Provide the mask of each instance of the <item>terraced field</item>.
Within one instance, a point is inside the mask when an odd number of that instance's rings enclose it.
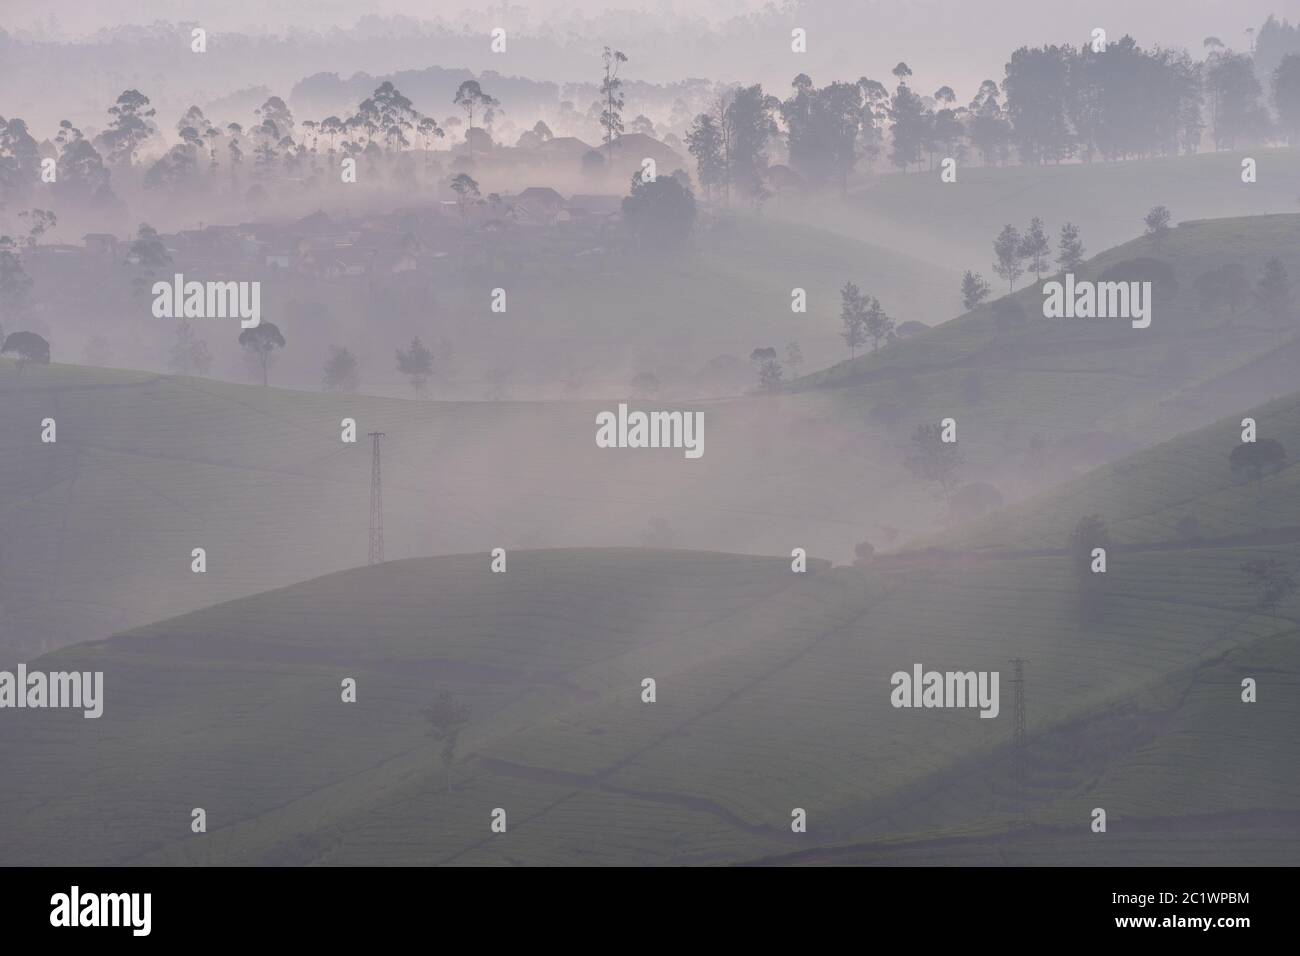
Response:
[[[0,799],[2,862],[321,863],[477,864],[818,862],[847,856],[865,861],[1218,862],[1248,858],[1262,830],[1269,835],[1268,859],[1300,859],[1300,801],[1293,734],[1300,602],[1295,594],[1273,615],[1260,614],[1240,563],[1266,552],[1300,564],[1300,545],[1126,552],[1111,562],[1104,619],[1080,623],[1068,558],[1043,557],[921,563],[881,562],[867,572],[814,562],[807,575],[791,574],[787,559],[637,550],[515,552],[505,575],[490,574],[486,554],[389,562],[233,602],[45,657],[32,667],[105,671],[106,713],[96,722],[68,712],[12,712],[0,729],[0,753],[9,781]],[[1000,670],[1003,680],[996,720],[969,710],[896,710],[889,705],[889,675],[918,661],[934,669]],[[1007,658],[1027,657],[1030,756],[1027,794],[1034,825],[1027,837],[1013,826],[1018,806],[1007,765],[1013,701]],[[421,710],[438,690],[450,690],[472,707],[449,789]],[[1111,813],[1111,832],[1084,848],[1091,807]],[[1239,702],[1241,676],[1260,681],[1260,704]],[[189,833],[189,809],[207,809],[210,833]],[[339,702],[342,677],[358,678],[358,703]],[[790,832],[793,807],[808,810],[808,833]],[[507,810],[508,833],[489,831],[493,808]],[[642,678],[656,678],[657,702],[641,702]],[[119,823],[108,833],[96,824],[107,812]]]

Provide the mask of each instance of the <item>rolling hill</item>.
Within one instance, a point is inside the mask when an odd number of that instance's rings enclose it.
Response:
[[[10,711],[0,723],[0,759],[11,772],[0,805],[2,862],[414,864],[844,862],[1294,863],[1300,856],[1294,690],[1300,678],[1300,593],[1263,612],[1242,562],[1266,555],[1300,566],[1300,539],[1208,537],[1169,544],[1157,533],[1166,504],[1153,487],[1208,515],[1233,488],[1231,478],[1200,464],[1215,443],[1231,444],[1215,425],[1089,475],[1053,499],[1011,510],[1000,538],[956,528],[943,551],[913,551],[853,569],[812,561],[807,574],[791,573],[789,559],[660,550],[511,551],[507,574],[492,574],[486,551],[363,567],[223,604],[49,655],[29,667],[105,671],[105,715],[95,722],[65,711]],[[1070,558],[1059,551],[1058,524],[1040,517],[1063,502],[1102,512],[1125,544],[1111,555],[1101,619],[1081,619]],[[1003,679],[999,717],[984,721],[971,709],[901,710],[890,707],[890,675],[918,663],[939,670],[1000,670]],[[1009,763],[1013,707],[1008,658],[1026,657],[1028,827],[1021,827]],[[421,708],[446,689],[471,707],[449,788]],[[1263,491],[1275,527],[1300,527],[1294,460]],[[1295,428],[1300,395],[1254,413],[1279,435]],[[1090,814],[1099,805],[1110,815],[1107,834],[1089,832]],[[191,808],[208,811],[209,833],[189,833]],[[1242,678],[1259,681],[1259,703],[1240,701]],[[340,680],[357,679],[357,703],[340,702]],[[808,833],[790,832],[792,809],[808,811]],[[489,830],[495,808],[507,811],[507,833]],[[656,702],[641,701],[643,678],[656,679]],[[1189,473],[1186,487],[1169,489],[1174,472]]]
[[[972,270],[990,276],[993,239],[1007,222],[1023,230],[1033,216],[1042,218],[1054,242],[1064,222],[1077,224],[1086,247],[1094,253],[1123,243],[1143,230],[1142,218],[1151,207],[1161,203],[1170,209],[1175,221],[1253,216],[1294,212],[1300,195],[1300,150],[1280,148],[1205,153],[1195,155],[1105,163],[988,167],[959,164],[957,183],[941,183],[938,169],[917,173],[884,172],[868,179],[845,199],[818,201],[806,196],[777,200],[771,214],[797,222],[810,221],[861,241],[881,243],[948,270]],[[1257,182],[1243,184],[1241,162],[1248,156],[1256,160]],[[959,302],[954,284],[950,302]]]
[[[0,364],[0,663],[351,567],[366,553],[370,464],[367,431],[384,430],[384,485],[389,558],[515,548],[654,546],[782,555],[797,546],[845,562],[864,538],[883,548],[940,531],[954,520],[944,503],[902,468],[912,426],[955,414],[966,465],[962,481],[991,483],[1014,502],[1086,470],[1292,390],[1299,329],[1245,306],[1236,317],[1197,302],[1195,277],[1228,259],[1253,267],[1275,252],[1300,276],[1300,216],[1183,225],[1157,247],[1145,238],[1094,258],[1084,268],[1095,275],[1140,257],[1170,263],[1177,289],[1146,330],[1032,320],[1006,328],[986,307],[915,338],[802,379],[783,392],[687,405],[706,414],[705,455],[689,462],[677,450],[613,453],[593,446],[595,414],[620,402],[425,402],[260,388],[200,379],[60,365],[17,367],[6,357]],[[361,441],[341,443],[340,422],[354,417]],[[42,419],[58,421],[58,443],[40,443]],[[195,547],[208,551],[206,574],[189,570]],[[1038,293],[1026,289],[1014,299],[1028,312]],[[647,398],[632,407],[684,407]]]

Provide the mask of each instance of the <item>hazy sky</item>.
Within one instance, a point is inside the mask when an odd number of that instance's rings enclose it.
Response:
[[[103,29],[166,22],[204,25],[219,51],[221,32],[291,34],[308,30],[331,34],[328,48],[304,43],[297,53],[258,60],[256,69],[228,65],[198,81],[159,62],[96,60],[108,86],[132,83],[164,96],[164,73],[180,98],[220,96],[245,86],[266,85],[284,92],[300,79],[318,72],[382,74],[432,65],[499,72],[561,82],[592,81],[599,71],[599,48],[609,43],[630,56],[625,78],[665,84],[690,77],[763,85],[783,95],[795,73],[809,73],[817,83],[868,76],[886,81],[894,64],[904,59],[915,73],[914,85],[924,93],[949,84],[966,103],[984,79],[1002,80],[1005,61],[1019,45],[1086,42],[1093,28],[1102,26],[1113,40],[1130,32],[1142,46],[1184,47],[1201,57],[1203,39],[1212,33],[1237,50],[1250,49],[1249,28],[1258,28],[1270,12],[1287,13],[1285,0],[1057,0],[778,0],[532,0],[477,5],[461,0],[101,0],[0,0],[2,28],[48,39],[78,40]],[[18,82],[2,108],[36,115],[43,102],[86,118],[42,85],[34,102],[30,85]],[[368,23],[363,31],[347,33],[364,17],[396,17],[424,20],[428,30],[453,31],[424,47],[418,24]],[[494,26],[506,26],[513,41],[509,56],[493,57],[485,40]],[[791,54],[789,32],[796,25],[808,31],[807,55]],[[6,79],[0,62],[0,87]]]

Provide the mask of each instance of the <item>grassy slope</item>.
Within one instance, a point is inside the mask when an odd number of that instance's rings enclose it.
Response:
[[[1240,262],[1253,283],[1269,256],[1280,256],[1291,275],[1300,275],[1300,215],[1276,216],[1185,224],[1161,242],[1140,238],[1090,259],[1080,271],[1082,278],[1094,278],[1121,262],[1140,257],[1155,257],[1174,267],[1178,290],[1156,298],[1151,328],[1138,330],[1121,321],[1042,319],[1042,294],[1031,285],[1012,296],[1028,317],[1021,327],[1000,326],[987,305],[913,339],[806,376],[790,386],[824,415],[864,416],[876,407],[891,403],[905,407],[909,422],[957,416],[968,457],[979,466],[1022,454],[1033,434],[1049,438],[1095,430],[1103,431],[1137,449],[1215,420],[1232,411],[1289,393],[1294,387],[1294,363],[1300,360],[1300,323],[1270,319],[1246,302],[1237,318],[1205,306],[1192,288],[1197,275],[1226,262]]]
[[[904,535],[932,530],[941,515],[928,490],[904,478],[901,446],[912,424],[956,414],[971,477],[986,477],[1010,492],[1035,469],[1017,466],[1034,434],[1055,438],[1102,428],[1127,447],[1144,447],[1293,388],[1296,329],[1245,311],[1229,329],[1227,316],[1204,314],[1190,292],[1196,273],[1229,257],[1252,266],[1275,252],[1300,276],[1300,216],[1210,223],[1176,230],[1158,252],[1144,239],[1093,259],[1092,272],[1134,255],[1153,253],[1177,264],[1180,292],[1175,304],[1161,304],[1151,330],[1135,330],[1091,322],[998,331],[986,311],[962,317],[915,340],[810,377],[793,393],[706,404],[706,455],[690,463],[673,451],[606,455],[593,447],[594,414],[617,401],[554,403],[432,403],[263,389],[210,381],[57,365],[17,371],[9,358],[0,363],[0,580],[0,655],[8,659],[352,566],[365,554],[369,459],[363,432],[384,429],[388,555],[396,557],[514,547],[638,545],[655,519],[668,523],[677,547],[785,554],[795,544],[842,561],[865,536],[881,544],[879,525],[897,525]],[[905,421],[892,437],[869,421],[870,410],[890,402],[902,408]],[[338,422],[354,416],[363,439],[356,447],[339,443]],[[39,422],[48,415],[59,420],[59,443],[39,444]],[[189,572],[190,550],[202,546],[210,555],[207,575]]]
[[[723,862],[756,859],[888,862],[1294,862],[1298,854],[1293,697],[1300,595],[1263,617],[1239,565],[1251,555],[1275,553],[1296,565],[1300,544],[1199,542],[1178,548],[1134,547],[1111,555],[1105,620],[1081,625],[1067,557],[980,552],[965,560],[894,559],[863,572],[815,566],[807,578],[790,574],[786,560],[662,552],[544,552],[513,554],[507,575],[490,575],[484,555],[401,562],[342,574],[224,605],[51,656],[44,665],[104,668],[110,687],[106,717],[92,724],[75,715],[22,713],[6,724],[0,757],[15,772],[0,819],[11,823],[2,841],[14,862],[87,853],[112,861],[391,863]],[[1027,836],[1006,833],[1015,808],[1006,765],[1013,695],[1004,681],[1001,718],[981,721],[972,711],[897,711],[888,706],[888,674],[917,662],[939,669],[1007,670],[1009,656],[1029,658],[1030,794],[1035,827]],[[475,708],[449,795],[418,711],[437,687],[451,687]],[[1123,470],[1129,488],[1158,486],[1169,463],[1199,461],[1208,436],[1196,433],[1135,459]],[[1162,499],[1136,495],[1115,525],[1142,528]],[[1084,843],[1089,810],[1106,806],[1113,828],[1104,843]],[[1035,524],[1031,508],[1020,518],[1039,549],[1056,547],[1052,524]],[[192,839],[185,829],[190,806],[207,807],[213,833]],[[1297,495],[1279,476],[1274,504],[1295,525]],[[809,809],[810,833],[797,839],[787,828],[791,806]],[[337,703],[339,678],[359,677],[360,704]],[[492,807],[507,808],[511,833],[493,837],[486,826]],[[1260,680],[1260,704],[1238,702],[1241,676]],[[1082,497],[1103,498],[1113,470],[1101,470]],[[658,678],[658,703],[639,702],[641,677]],[[123,824],[109,836],[95,830],[106,805]],[[1222,493],[1195,480],[1197,502]]]
[[[1106,522],[1113,544],[1130,548],[1164,544],[1196,543],[1264,536],[1300,538],[1300,459],[1300,394],[1295,394],[1258,408],[1246,410],[1189,434],[1183,435],[1099,469],[1036,498],[944,534],[919,542],[964,550],[1020,551],[1044,548],[1063,549],[1075,524],[1084,516],[1097,514]],[[1233,475],[1228,455],[1240,442],[1242,418],[1255,418],[1260,439],[1276,439],[1289,453],[1285,468],[1265,476],[1258,487]],[[1195,529],[1179,532],[1179,522],[1191,517]]]
[[[1119,162],[1032,167],[960,167],[957,184],[941,184],[938,171],[906,174],[888,173],[851,192],[849,199],[819,202],[805,198],[774,203],[771,215],[818,222],[821,226],[864,241],[882,243],[952,271],[974,270],[991,277],[992,241],[1006,222],[1023,230],[1033,216],[1041,217],[1054,242],[1065,221],[1077,224],[1087,249],[1093,253],[1120,244],[1143,231],[1142,218],[1151,207],[1161,203],[1170,209],[1175,221],[1293,212],[1300,192],[1300,150],[1278,148]],[[1257,160],[1258,182],[1246,185],[1240,181],[1242,158],[1248,154]],[[949,302],[958,304],[957,287],[953,285]],[[925,321],[941,321],[947,315],[939,314]]]

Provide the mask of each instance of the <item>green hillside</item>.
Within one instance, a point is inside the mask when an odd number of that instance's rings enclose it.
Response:
[[[1293,395],[1254,409],[1249,409],[1101,468],[1032,500],[918,543],[976,551],[1029,551],[1045,548],[1062,549],[1077,521],[1090,514],[1104,518],[1113,544],[1125,547],[1202,545],[1210,541],[1300,540],[1300,395]],[[1258,483],[1245,474],[1234,474],[1228,456],[1241,443],[1242,419],[1254,418],[1260,440],[1279,441],[1288,456],[1284,467],[1263,473]]]
[[[1142,239],[1092,259],[1084,271],[1094,275],[1137,256],[1155,257],[1173,267],[1178,290],[1145,331],[1099,323],[1000,325],[987,307],[920,336],[798,381],[789,391],[695,404],[706,415],[705,455],[688,462],[679,451],[612,452],[594,447],[594,416],[621,400],[573,402],[424,402],[270,389],[197,379],[61,365],[18,367],[6,356],[0,365],[0,662],[358,565],[367,553],[370,453],[365,432],[383,430],[387,557],[394,558],[506,548],[652,546],[784,555],[796,546],[844,563],[864,538],[883,550],[948,528],[954,519],[932,489],[910,478],[903,467],[913,426],[951,415],[958,418],[964,482],[991,482],[1010,501],[1026,498],[1128,451],[1145,448],[1293,390],[1300,326],[1273,321],[1247,304],[1235,318],[1197,302],[1195,276],[1228,260],[1252,269],[1275,253],[1300,277],[1300,215],[1184,225],[1159,245]],[[1237,518],[1206,513],[1204,534],[1220,537]],[[58,422],[58,443],[40,443],[40,422],[50,416]],[[360,442],[340,442],[340,421],[356,419]],[[190,572],[195,547],[208,551],[207,573]],[[1174,506],[1152,519],[1166,529],[1184,515]],[[1016,295],[1028,313],[1039,294],[1027,289]],[[645,398],[633,407],[682,407]]]
[[[992,242],[1007,222],[1023,230],[1033,216],[1042,218],[1053,240],[1067,220],[1078,226],[1087,249],[1093,253],[1121,244],[1143,231],[1142,218],[1154,204],[1169,207],[1175,222],[1293,212],[1300,193],[1300,150],[1283,148],[1257,149],[1108,163],[1074,163],[1059,165],[984,167],[959,163],[956,183],[941,183],[939,170],[903,173],[884,170],[850,193],[849,199],[819,202],[804,196],[773,201],[771,214],[797,221],[811,221],[861,241],[881,243],[948,270],[981,272],[991,278]],[[1248,155],[1257,161],[1257,182],[1241,183],[1241,161]],[[954,283],[949,300],[955,307],[959,300]]]
[[[600,864],[867,861],[1295,862],[1300,856],[1299,806],[1293,733],[1300,595],[1292,594],[1274,614],[1260,613],[1242,561],[1268,553],[1300,565],[1300,543],[1125,550],[1112,556],[1102,619],[1082,622],[1070,562],[1063,555],[896,558],[857,570],[813,562],[807,575],[791,574],[789,559],[639,550],[512,552],[506,574],[491,574],[486,553],[395,562],[331,575],[57,652],[30,666],[105,671],[105,715],[95,722],[63,711],[11,711],[0,725],[0,754],[10,782],[0,797],[2,862]],[[889,705],[889,674],[919,662],[928,668],[1001,671],[1000,716],[982,721],[973,710],[896,710]],[[1020,831],[1007,761],[1013,716],[1009,657],[1027,657],[1030,830]],[[420,708],[447,689],[471,707],[450,792]],[[1108,808],[1110,833],[1088,833],[1089,812]],[[1239,702],[1241,677],[1259,680],[1259,704]],[[188,832],[192,807],[208,811],[209,833]],[[358,679],[358,703],[340,703],[340,680]],[[808,811],[808,833],[789,831],[793,807]],[[488,829],[495,807],[508,813],[507,834]],[[642,678],[656,678],[657,702],[641,702]]]
[[[1102,445],[1091,464],[1153,444],[1292,391],[1300,352],[1300,312],[1279,321],[1256,307],[1252,290],[1267,259],[1277,255],[1292,276],[1300,276],[1300,215],[1185,223],[1162,240],[1139,238],[1088,260],[1079,278],[1093,279],[1127,270],[1168,270],[1170,278],[1155,285],[1152,326],[1136,330],[1123,320],[1043,319],[1042,294],[1032,283],[1005,300],[985,305],[916,337],[804,377],[788,386],[813,416],[874,421],[892,411],[904,439],[912,423],[955,417],[971,473],[987,472],[995,483],[1011,485],[1044,470],[1023,465],[1035,439],[1063,446],[1048,457],[1060,460],[1066,443]],[[1207,305],[1195,284],[1202,274],[1231,262],[1242,266],[1251,285],[1234,317],[1227,307]],[[1020,312],[1009,316],[1003,311],[1008,303]]]

